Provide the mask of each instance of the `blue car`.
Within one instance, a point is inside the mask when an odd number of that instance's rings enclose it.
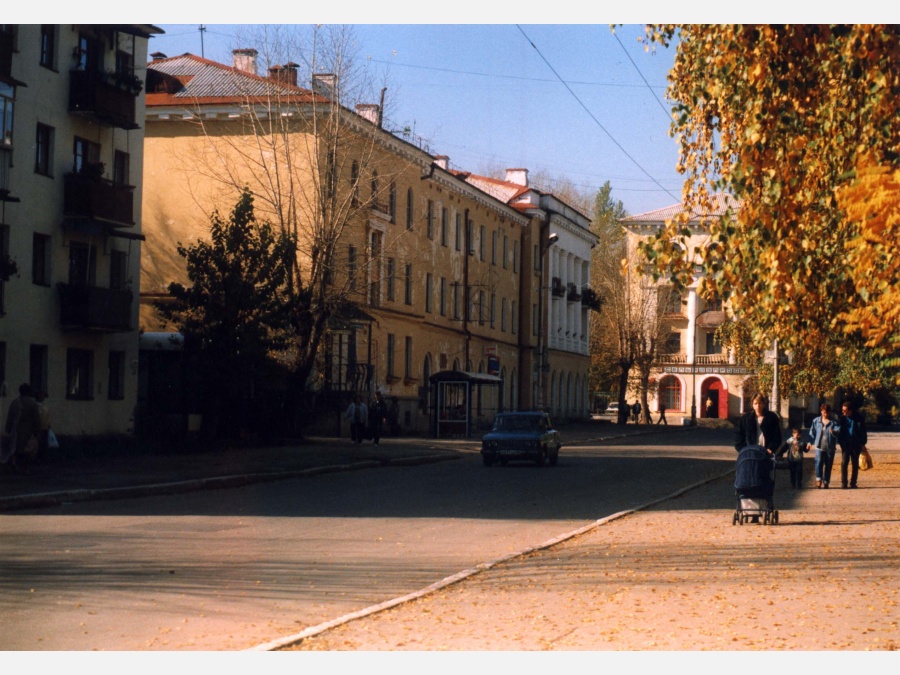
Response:
[[[551,466],[557,464],[561,442],[560,433],[554,429],[548,413],[542,412],[509,412],[496,415],[492,430],[483,436],[481,454],[485,466],[490,466],[497,462],[504,465],[511,461],[532,461],[540,467],[549,462]]]

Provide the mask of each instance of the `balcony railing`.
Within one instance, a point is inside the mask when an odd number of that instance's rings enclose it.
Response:
[[[566,290],[562,283],[561,278],[557,277],[552,277],[551,282],[551,292],[553,296],[561,297],[566,294]]]
[[[118,80],[104,72],[73,70],[70,75],[69,113],[90,114],[104,122],[123,129],[135,129],[139,127],[136,121],[136,99],[140,90],[135,82]]]
[[[569,283],[567,293],[567,300],[573,302],[579,302],[582,296],[578,289],[578,286],[574,283]]]
[[[698,354],[695,358],[695,365],[699,366],[722,365],[729,365],[728,354]],[[669,354],[658,354],[656,361],[658,365],[691,365],[685,353],[673,353]]]
[[[65,174],[64,212],[68,216],[76,216],[111,222],[120,226],[134,226],[134,186],[119,184],[109,180],[81,174]]]
[[[58,287],[61,303],[61,311],[60,320],[62,327],[104,332],[126,332],[131,330],[131,315],[133,295],[130,291],[60,283]]]

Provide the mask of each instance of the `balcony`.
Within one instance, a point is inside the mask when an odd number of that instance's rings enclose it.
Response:
[[[124,129],[136,129],[140,127],[136,122],[136,99],[141,90],[139,86],[140,81],[135,78],[127,78],[101,72],[73,70],[70,74],[69,113],[90,115],[105,123]]]
[[[64,211],[66,216],[73,216],[108,222],[116,226],[134,226],[134,186],[118,184],[112,181],[80,173],[78,174],[65,174]]]
[[[557,277],[552,277],[551,282],[551,292],[553,296],[562,297],[566,295],[566,290],[562,283],[561,278]]]
[[[58,287],[61,304],[60,324],[64,328],[103,332],[131,332],[131,319],[133,296],[132,291],[59,283]]]
[[[569,283],[567,289],[567,300],[571,302],[580,302],[582,296],[578,289],[577,285],[574,283]]]
[[[695,366],[722,366],[729,365],[728,354],[698,354],[695,358]],[[677,353],[658,354],[656,360],[656,366],[677,365],[692,365],[687,359],[687,355],[682,352]]]
[[[10,175],[12,155],[11,147],[7,147],[4,145],[0,145],[0,202],[19,202],[18,198],[11,195],[10,190]],[[3,140],[0,140],[0,144],[2,144]]]

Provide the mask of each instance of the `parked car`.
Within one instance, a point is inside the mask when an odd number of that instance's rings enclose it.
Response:
[[[511,461],[534,461],[536,465],[541,466],[547,462],[551,465],[557,464],[561,442],[560,433],[554,429],[549,415],[545,412],[509,412],[496,415],[492,430],[483,436],[481,454],[485,466],[490,466],[497,462],[504,465]]]
[[[617,416],[619,411],[619,402],[613,402],[608,405],[606,409],[602,414],[607,415]]]

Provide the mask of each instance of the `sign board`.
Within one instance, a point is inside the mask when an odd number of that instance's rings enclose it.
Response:
[[[487,370],[488,374],[495,375],[499,375],[500,371],[500,365],[499,358],[496,356],[490,355],[492,356],[488,356]]]
[[[486,345],[484,348],[484,356],[497,356],[497,345]]]

